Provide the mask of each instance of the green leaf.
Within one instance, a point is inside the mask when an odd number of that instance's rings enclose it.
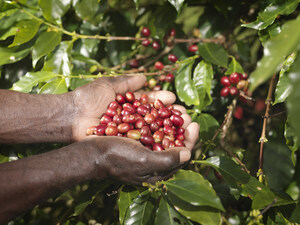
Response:
[[[52,31],[48,32],[45,32],[41,34],[40,34],[33,47],[32,52],[32,62],[34,68],[39,59],[54,50],[57,45],[61,42],[61,33],[60,33]]]
[[[120,224],[123,224],[124,219],[127,211],[129,207],[132,203],[133,201],[140,193],[135,187],[131,186],[123,186],[122,191],[121,189],[120,195],[118,200],[119,214],[119,218]]]
[[[289,74],[290,82],[292,85],[292,87],[290,95],[287,99],[286,101],[286,105],[288,109],[290,124],[292,127],[298,140],[300,140],[300,126],[298,125],[300,120],[300,106],[299,102],[300,96],[300,54],[299,56],[300,51],[298,51],[297,56],[298,56],[295,60],[290,70]]]
[[[151,192],[150,194],[148,190],[141,193],[138,197],[134,199],[132,204],[130,206],[126,214],[124,222],[124,225],[152,225],[153,220],[154,208],[154,204],[153,200],[151,196]]]
[[[27,45],[18,46],[10,48],[0,47],[0,66],[2,65],[14,63],[24,58],[29,54],[31,50],[31,46],[29,46],[26,44]]]
[[[39,6],[42,10],[44,18],[49,21],[59,23],[62,16],[67,12],[71,5],[71,0],[39,0],[38,3]]]
[[[75,9],[76,15],[82,19],[83,21],[87,21],[92,24],[97,26],[102,21],[103,15],[102,13],[107,9],[107,4],[105,1],[91,0],[81,0],[79,1],[73,1],[73,4]]]
[[[283,62],[285,58],[289,55],[299,46],[300,40],[300,29],[298,29],[300,26],[300,16],[298,16],[297,19],[289,21],[284,24],[282,28],[282,32],[276,36],[265,43],[264,51],[264,55],[262,59],[257,63],[257,68],[251,73],[250,78],[250,91],[254,91],[258,86],[270,78],[273,74],[277,72],[279,65]]]
[[[47,84],[43,85],[39,92],[41,94],[62,94],[68,92],[68,90],[65,79],[63,78],[58,78],[56,79],[46,83]]]
[[[167,199],[167,197],[165,196],[163,196],[160,201],[160,203],[156,213],[155,224],[156,225],[176,225],[181,224],[192,225],[192,223],[184,217],[177,212]]]
[[[10,28],[10,29],[5,32],[0,38],[0,40],[5,40],[9,37],[15,35],[18,30],[18,27],[13,27],[15,26],[11,27]]]
[[[289,116],[285,124],[285,128],[284,135],[286,140],[286,144],[292,152],[292,156],[291,156],[293,164],[295,165],[296,163],[295,152],[299,149],[300,145],[300,143],[298,137],[297,137],[293,128],[290,123],[290,121]]]
[[[194,206],[185,201],[183,201],[175,195],[171,193],[168,193],[167,196],[169,200],[174,206],[174,207],[180,214],[193,221],[197,222],[201,224],[210,225],[220,225],[221,223],[221,215],[220,211],[210,207],[204,206]]]
[[[45,62],[43,69],[45,71],[51,71],[55,73],[67,75],[71,75],[72,65],[70,61],[70,57],[72,48],[73,46],[73,42],[71,41],[63,41],[65,42],[61,42],[61,43],[57,49],[48,56]]]
[[[258,15],[257,20],[251,23],[241,25],[244,27],[251,28],[259,30],[265,29],[267,27],[272,24],[278,15],[288,15],[292,13],[297,7],[299,3],[299,0],[287,0],[283,1],[277,1],[276,3],[272,3],[268,6],[262,11],[258,13]],[[280,3],[282,4],[277,4]]]
[[[264,30],[260,30],[258,33],[260,38],[260,41],[262,42],[263,46],[267,40],[268,41],[271,37],[272,38],[276,36],[281,32],[281,27],[277,24],[275,23],[265,29]]]
[[[41,22],[36,20],[27,20],[19,22],[17,26],[18,28],[13,42],[9,47],[17,46],[27,42],[31,40],[36,34],[41,24]]]
[[[176,12],[180,12],[184,4],[184,0],[168,0],[169,3],[174,6],[174,8],[178,11]]]
[[[212,185],[199,174],[192,171],[179,170],[174,176],[174,178],[167,181],[163,182],[167,188],[167,192],[171,192],[179,198],[184,201],[188,202],[192,205],[197,206],[209,206],[216,209],[220,210],[224,210],[219,198],[212,187]]]
[[[194,71],[193,80],[193,81],[198,93],[200,103],[199,105],[199,109],[201,110],[206,109],[204,108],[212,103],[211,90],[211,84],[213,77],[213,70],[211,64],[207,63],[203,60],[199,63],[198,63]]]
[[[239,64],[233,56],[230,56],[232,60],[231,61],[227,70],[225,73],[227,75],[229,75],[235,72],[240,73],[244,73],[244,71],[240,64]]]
[[[196,88],[193,82],[191,77],[192,75],[192,70],[193,62],[195,61],[187,61],[180,65],[180,66],[176,72],[175,79],[175,86],[179,99],[187,105],[189,106],[192,105],[199,105],[200,101],[199,100],[199,96]]]
[[[198,123],[200,128],[199,133],[199,139],[202,143],[203,142],[211,140],[214,135],[216,131],[219,127],[219,123],[218,122],[212,115],[204,113],[200,113],[196,118],[195,116],[194,121]]]
[[[94,182],[90,183],[88,189],[80,193],[80,195],[76,198],[74,212],[71,216],[77,216],[81,214],[85,209],[88,205],[92,204],[97,195],[103,191],[105,189],[112,184],[112,181],[108,180],[104,180],[106,181],[98,182]]]
[[[12,90],[28,93],[32,90],[32,88],[41,82],[44,82],[57,77],[61,76],[61,75],[50,72],[44,71],[41,71],[37,72],[29,72],[24,75],[26,76],[21,77],[20,80],[13,85]]]
[[[227,53],[224,48],[220,45],[213,43],[199,43],[198,46],[199,55],[203,57],[206,61],[223,67],[227,68],[228,57]]]
[[[295,55],[294,53],[287,57],[287,58],[283,63],[282,67],[279,74],[279,79],[276,86],[275,93],[275,99],[273,105],[284,102],[289,95],[291,91],[291,86],[292,88],[288,74],[289,70],[294,61],[296,57],[296,53]]]

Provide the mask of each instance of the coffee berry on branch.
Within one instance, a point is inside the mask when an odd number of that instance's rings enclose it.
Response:
[[[125,95],[117,94],[115,101],[111,102],[108,107],[105,114],[101,116],[99,125],[89,127],[87,130],[87,135],[110,136],[114,136],[127,137],[141,142],[146,147],[154,151],[161,151],[173,147],[181,147],[185,146],[184,142],[185,138],[184,134],[185,130],[182,126],[184,122],[183,118],[181,116],[182,114],[179,110],[175,109],[173,105],[165,105],[161,100],[157,99],[153,102],[150,102],[148,95],[144,94],[141,95],[140,99],[136,99],[132,92],[127,92]]]

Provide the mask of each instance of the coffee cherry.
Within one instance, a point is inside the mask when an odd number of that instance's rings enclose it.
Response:
[[[169,110],[173,110],[174,108],[174,106],[170,104],[165,107],[169,109]]]
[[[154,144],[154,140],[152,136],[150,135],[142,135],[140,139],[141,142],[145,145],[150,146],[148,145],[153,145]]]
[[[155,86],[157,83],[157,81],[153,78],[148,81],[148,85],[150,89],[154,87],[155,87]]]
[[[177,134],[176,136],[176,140],[184,141],[185,139],[185,135],[183,134]]]
[[[133,103],[132,102],[133,107],[137,109],[140,105],[141,107],[141,103],[140,100],[135,99]]]
[[[175,140],[175,146],[178,147],[185,147],[185,145],[183,141],[179,140]]]
[[[240,80],[240,74],[236,72],[235,72],[231,74],[230,73],[229,79],[231,84],[237,84]]]
[[[163,120],[160,118],[158,118],[154,121],[160,126],[158,127],[162,127],[163,125]]]
[[[177,55],[171,54],[168,55],[168,60],[173,63],[177,62],[178,58],[175,56]]]
[[[109,108],[113,109],[117,109],[118,107],[119,106],[120,106],[118,102],[116,101],[114,101],[110,103],[108,107]]]
[[[137,118],[133,115],[124,115],[122,118],[122,122],[127,123],[135,123],[136,119]]]
[[[169,139],[165,137],[164,137],[161,143],[163,148],[165,149],[169,148],[170,144],[170,139]]]
[[[198,51],[198,46],[196,45],[191,45],[188,47],[188,51],[193,53]]]
[[[226,87],[231,85],[231,83],[229,79],[229,77],[225,76],[223,76],[220,81],[221,81],[221,84]]]
[[[183,125],[184,121],[182,117],[177,115],[172,115],[170,118],[171,122],[172,120],[173,125],[177,127],[181,127]]]
[[[112,108],[108,108],[106,111],[106,115],[108,115],[110,117],[114,117],[115,115],[119,115],[118,114],[117,110]]]
[[[107,123],[112,121],[112,118],[111,117],[107,115],[103,115],[100,120],[100,124],[109,124]]]
[[[164,137],[164,132],[157,130],[159,131],[154,132],[153,136],[155,144],[156,143],[161,143]]]
[[[220,94],[223,98],[224,97],[228,96],[230,88],[229,87],[225,87],[221,89]]]
[[[160,143],[157,143],[153,144],[153,148],[152,146],[153,151],[163,151],[164,150],[161,144]]]
[[[248,86],[248,81],[246,80],[240,80],[237,85],[237,88],[240,90],[246,90]]]
[[[88,128],[86,132],[86,135],[91,135],[96,134],[97,130],[97,127],[96,126],[92,126]]]
[[[172,73],[168,73],[165,78],[165,81],[170,83],[173,82],[174,78],[174,75]]]
[[[230,87],[229,93],[233,96],[237,94],[239,93],[237,92],[239,92],[237,88],[233,86],[234,87]]]
[[[158,61],[156,63],[155,61],[154,67],[158,70],[163,70],[164,66],[162,62]]]
[[[107,126],[107,128],[105,130],[105,134],[108,136],[117,136],[118,132],[118,128],[115,126]]]
[[[156,50],[160,49],[160,45],[158,41],[153,41],[152,46],[153,49]]]
[[[149,46],[151,43],[152,42],[148,39],[146,39],[142,41],[142,45],[145,47]]]
[[[110,122],[109,123],[108,121],[107,126],[111,126],[115,127],[119,126],[114,122],[112,121]]]
[[[133,93],[131,92],[127,92],[125,95],[126,100],[129,102],[133,102],[135,99],[135,97]]]
[[[149,127],[149,126],[146,125],[142,127],[140,131],[141,133],[141,135],[151,135],[151,131]]]
[[[153,115],[149,113],[145,115],[144,119],[147,124],[152,124],[150,123],[154,122],[155,118],[154,115]]]
[[[162,89],[161,85],[155,85],[157,86],[153,87],[152,91],[158,91],[162,90]]]
[[[148,95],[144,94],[142,94],[140,98],[140,103],[143,104],[147,104],[149,99]]]
[[[141,35],[145,37],[149,37],[151,34],[150,29],[147,27],[143,27],[141,31]]]
[[[120,104],[124,104],[126,101],[125,97],[123,95],[119,94],[117,94],[116,97],[116,101]]]
[[[151,123],[150,125],[150,129],[153,133],[154,132],[158,131],[160,127],[159,124],[155,121]]]
[[[176,32],[175,28],[171,28],[169,31],[168,35],[170,36],[174,36],[172,37],[176,36]]]
[[[149,113],[149,110],[143,105],[142,105],[138,107],[136,111],[137,111],[137,113],[143,116],[144,116]]]
[[[130,123],[122,123],[117,126],[119,134],[120,133],[127,133],[131,128],[129,124]]]
[[[171,112],[168,108],[164,107],[166,108],[163,108],[159,109],[158,113],[159,117],[163,119],[166,118],[170,117],[172,113]]]
[[[237,106],[234,111],[234,117],[240,120],[243,118],[243,108],[241,106]]]
[[[158,110],[163,108],[164,106],[164,104],[161,100],[157,99],[154,101],[154,108]]]
[[[141,138],[141,134],[139,130],[129,130],[127,133],[127,137],[135,140],[139,140]]]
[[[113,118],[113,122],[115,122],[117,124],[121,124],[122,122],[122,116],[120,115],[115,115]]]
[[[155,120],[158,116],[158,112],[157,109],[153,108],[151,108],[150,114],[152,114],[155,118]]]
[[[176,109],[171,109],[172,114],[180,116],[182,115],[181,111],[180,111]]]
[[[164,126],[163,131],[166,135],[173,135],[174,133],[174,129],[173,131],[172,127],[168,126]]]
[[[170,118],[166,118],[163,120],[163,124],[164,126],[168,126],[172,127],[173,125],[173,124]]]
[[[240,73],[240,78],[244,80],[247,80],[248,78],[248,77],[247,73],[242,73],[241,75]]]
[[[130,60],[129,64],[131,68],[137,68],[139,66],[139,62],[135,59],[131,59],[133,60]]]

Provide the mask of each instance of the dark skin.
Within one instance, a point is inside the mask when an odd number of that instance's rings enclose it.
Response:
[[[102,78],[66,94],[60,95],[41,95],[27,94],[4,90],[0,90],[0,143],[74,142],[74,143],[59,149],[7,163],[0,164],[0,224],[5,224],[21,213],[75,185],[92,180],[101,180],[109,178],[130,184],[140,185],[144,182],[153,183],[170,177],[186,162],[190,159],[190,152],[198,137],[199,128],[196,123],[192,123],[190,118],[183,107],[175,106],[183,113],[186,141],[185,139],[186,148],[178,147],[160,152],[153,152],[146,148],[139,142],[127,138],[113,137],[87,137],[85,133],[89,126],[98,124],[100,116],[104,113],[109,103],[114,100],[116,93],[124,93],[128,91],[135,91],[142,87],[145,81],[144,76],[132,77],[123,76],[118,78]],[[166,104],[171,104],[176,100],[172,93],[164,92],[148,93],[151,101],[158,97]],[[140,93],[135,93],[136,97],[140,97]]]

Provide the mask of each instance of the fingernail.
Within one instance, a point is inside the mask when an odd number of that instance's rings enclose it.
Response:
[[[180,163],[183,163],[187,161],[191,158],[191,154],[189,150],[181,150],[179,154],[180,154]]]

